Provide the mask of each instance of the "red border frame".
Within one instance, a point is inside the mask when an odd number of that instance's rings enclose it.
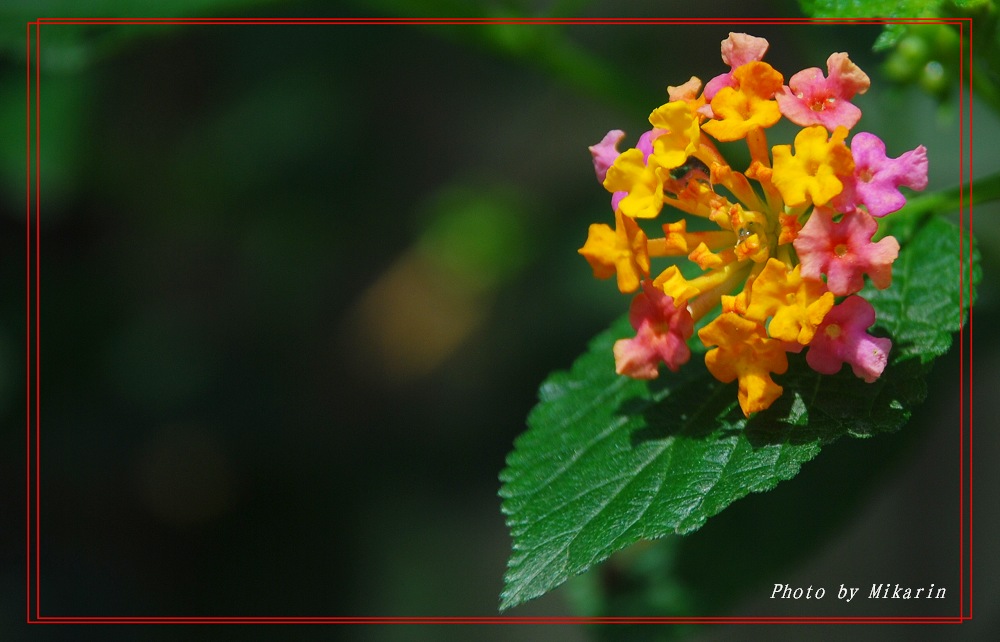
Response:
[[[39,242],[40,196],[40,26],[45,25],[89,24],[256,25],[290,24],[379,25],[405,24],[448,25],[505,24],[560,25],[572,24],[623,25],[695,24],[700,25],[748,24],[950,24],[958,27],[960,38],[960,76],[967,84],[960,87],[959,100],[959,194],[960,262],[964,265],[966,247],[969,243],[968,265],[971,276],[972,190],[965,180],[972,175],[972,67],[971,62],[972,18],[909,18],[826,18],[715,18],[339,18],[39,18],[26,24],[26,518],[26,622],[33,624],[491,624],[959,624],[972,618],[973,501],[972,496],[972,282],[965,284],[960,273],[960,307],[966,295],[970,297],[968,326],[959,329],[960,367],[959,449],[960,455],[960,615],[939,617],[818,617],[802,616],[613,617],[475,616],[469,617],[209,616],[205,617],[165,616],[42,616],[40,602],[40,428],[40,246]]]

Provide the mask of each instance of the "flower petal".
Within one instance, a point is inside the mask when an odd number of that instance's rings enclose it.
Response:
[[[621,130],[611,130],[604,136],[600,142],[588,148],[591,153],[596,174],[599,182],[603,183],[606,177],[608,168],[612,165],[620,153],[616,146],[624,139],[625,133]]]
[[[673,299],[649,281],[643,281],[641,292],[635,296],[630,307],[630,321],[637,332],[635,337],[617,341],[613,347],[617,373],[640,379],[652,379],[657,377],[659,363],[663,362],[673,372],[690,359],[690,350],[686,343],[693,333],[693,320],[686,306],[677,307]]]
[[[817,332],[806,355],[807,364],[821,374],[834,374],[839,371],[844,363],[849,363],[855,375],[869,383],[875,381],[884,370],[892,344],[891,340],[872,336],[865,331],[875,322],[875,310],[868,301],[854,294],[832,309],[827,315]]]
[[[928,162],[926,148],[921,145],[895,159],[887,157],[885,143],[876,135],[861,131],[851,140],[851,149],[855,166],[852,175],[846,180],[843,195],[833,203],[839,208],[846,209],[863,205],[872,216],[880,217],[900,209],[905,204],[906,198],[897,188],[904,186],[916,190],[924,190],[928,181]]]
[[[898,255],[899,245],[894,237],[888,236],[875,243],[871,241],[879,226],[873,218],[861,210],[852,210],[844,213],[841,222],[834,222],[835,211],[817,207],[813,212],[793,243],[801,261],[801,274],[804,278],[819,279],[823,273],[827,275],[827,288],[839,297],[860,291],[864,284],[863,276],[867,274],[877,288],[884,289],[891,284],[891,267]]]

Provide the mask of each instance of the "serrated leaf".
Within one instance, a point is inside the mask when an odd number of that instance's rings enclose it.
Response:
[[[758,595],[761,588],[792,572],[856,516],[860,503],[872,495],[901,457],[911,452],[915,442],[926,436],[929,423],[916,413],[906,428],[889,439],[867,440],[863,443],[840,443],[824,448],[821,455],[802,468],[794,483],[781,484],[771,492],[754,494],[729,506],[692,536],[669,536],[653,541],[640,542],[614,554],[596,568],[566,581],[566,596],[576,613],[590,617],[669,617],[731,613],[731,609],[749,596]],[[667,640],[689,637],[675,625],[649,636],[647,625],[602,627],[595,631],[598,640]],[[803,509],[811,512],[808,520],[800,519]],[[927,380],[940,380],[941,373],[934,372]],[[823,508],[815,510],[819,497]],[[773,526],[794,524],[794,528]]]
[[[959,232],[955,225],[939,218],[915,222],[901,216],[899,228],[913,234],[902,247],[892,289],[865,293],[877,310],[877,325],[888,330],[896,345],[890,365],[877,381],[867,385],[845,368],[835,376],[820,376],[805,365],[803,355],[791,355],[789,371],[778,379],[786,391],[773,406],[747,420],[739,409],[734,384],[724,385],[712,378],[700,363],[689,363],[677,373],[666,373],[650,383],[616,376],[611,348],[615,340],[632,334],[624,317],[595,339],[569,372],[554,373],[540,388],[540,401],[528,418],[529,429],[518,439],[501,475],[503,506],[514,542],[500,607],[506,609],[542,594],[634,542],[697,530],[708,519],[748,493],[765,491],[790,478],[825,445],[845,435],[863,437],[900,428],[927,393],[924,378],[931,359],[946,351],[965,314],[960,308]]]
[[[893,286],[881,291],[869,286],[861,293],[877,310],[877,326],[885,329],[894,341],[892,356],[895,361],[917,357],[923,362],[929,362],[947,352],[952,342],[952,333],[958,332],[965,320],[970,294],[970,247],[960,251],[961,244],[960,229],[954,224],[942,218],[931,218],[923,221],[893,266]],[[903,217],[896,221],[888,218],[888,232],[905,238],[907,230],[895,231],[913,224]],[[971,283],[976,284],[980,277],[977,250],[973,247],[971,256],[974,269],[971,275]]]

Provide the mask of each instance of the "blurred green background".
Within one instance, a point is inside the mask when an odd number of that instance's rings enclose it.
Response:
[[[881,134],[893,157],[922,143],[931,151],[931,190],[958,184],[959,141],[955,84],[941,101],[916,88],[894,87],[878,73],[884,57],[870,53],[877,26],[710,26],[233,26],[45,25],[41,32],[41,232],[42,612],[53,615],[289,615],[454,616],[495,615],[510,543],[496,495],[498,473],[548,371],[567,367],[591,337],[628,308],[611,283],[596,282],[577,253],[590,223],[611,221],[608,194],[595,182],[587,148],[611,128],[625,129],[634,142],[669,85],[722,72],[718,43],[733,29],[770,38],[769,61],[788,75],[844,50],[873,76],[873,90],[856,101],[866,111],[860,127]],[[744,499],[733,522],[692,535],[679,573],[727,584],[711,547],[744,543],[747,564],[770,556],[776,570],[724,607],[737,614],[810,612],[810,604],[769,604],[773,582],[826,585],[932,580],[958,593],[958,356],[955,350],[936,366],[928,402],[893,444],[839,443],[771,495]],[[4,36],[0,91],[5,141],[0,166],[0,255],[6,284],[0,306],[0,404],[6,453],[23,453],[24,221],[24,20]],[[584,627],[337,628],[324,634],[353,639],[587,639],[600,630]],[[8,488],[1,602],[8,612],[23,613],[23,457],[2,469]],[[352,3],[335,12],[317,3],[181,2],[158,15],[367,16],[398,13],[394,2]],[[976,334],[977,452],[995,451],[997,348],[991,331]],[[986,273],[974,319],[988,329],[998,318],[990,274],[1000,240],[995,206],[982,205],[975,218]],[[519,3],[489,6],[486,15],[533,15],[562,7],[593,16],[621,14],[614,2]],[[515,610],[514,615],[571,615],[572,586]],[[80,639],[80,630],[4,624],[3,639]],[[767,629],[707,628],[695,631],[703,639],[770,639]],[[801,531],[811,541],[807,558],[785,561],[772,547]],[[975,174],[993,173],[999,165],[997,146],[976,143]],[[978,578],[1000,573],[993,546],[977,538]],[[977,594],[976,619],[996,626],[1000,614],[987,589]],[[977,105],[976,141],[997,135],[996,116]],[[146,628],[142,640],[211,635],[213,631]],[[840,503],[860,461],[879,474]],[[468,6],[428,3],[422,15],[469,14]],[[996,509],[977,503],[977,530],[997,526]],[[794,5],[773,2],[752,8],[762,15],[795,15]],[[980,489],[998,482],[991,466],[975,469]],[[925,639],[909,630],[880,632],[879,639]],[[647,2],[636,15],[682,15]],[[281,638],[321,635],[315,628],[282,629]],[[824,639],[865,636],[847,626]],[[746,5],[731,3],[718,11],[747,14]],[[79,13],[58,4],[51,16]],[[240,638],[269,634],[242,628]]]

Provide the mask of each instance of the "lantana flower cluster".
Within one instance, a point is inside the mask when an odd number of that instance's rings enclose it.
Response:
[[[718,313],[698,331],[709,372],[723,383],[738,381],[738,400],[745,416],[768,408],[784,391],[772,376],[787,372],[787,354],[804,351],[807,364],[821,374],[834,374],[846,364],[865,382],[875,382],[886,366],[892,341],[868,333],[876,318],[872,305],[858,294],[867,279],[879,290],[889,287],[900,244],[891,235],[874,242],[879,218],[901,209],[906,200],[899,187],[921,190],[927,185],[928,159],[923,145],[891,159],[881,138],[869,132],[851,133],[863,114],[851,99],[869,90],[870,78],[843,52],[828,56],[826,74],[819,67],[802,70],[787,79],[763,59],[769,43],[762,38],[732,32],[722,44],[722,59],[731,69],[704,84],[696,77],[668,89],[669,101],[649,114],[650,130],[638,137],[635,147],[619,152],[625,133],[614,129],[590,149],[598,179],[610,193],[615,225],[591,224],[586,242],[580,250],[599,279],[615,276],[621,293],[636,293],[629,309],[635,336],[618,340],[613,347],[617,373],[640,379],[657,378],[662,363],[675,372],[691,358],[688,342],[697,323],[710,313]],[[728,164],[715,144],[746,140],[751,161],[742,172]],[[792,144],[768,145],[766,131],[784,118],[799,127]],[[673,209],[678,220],[659,223],[663,236],[646,232],[652,220]],[[686,256],[701,272],[684,276],[676,260]],[[652,270],[652,260],[665,257],[674,259],[656,275]]]

